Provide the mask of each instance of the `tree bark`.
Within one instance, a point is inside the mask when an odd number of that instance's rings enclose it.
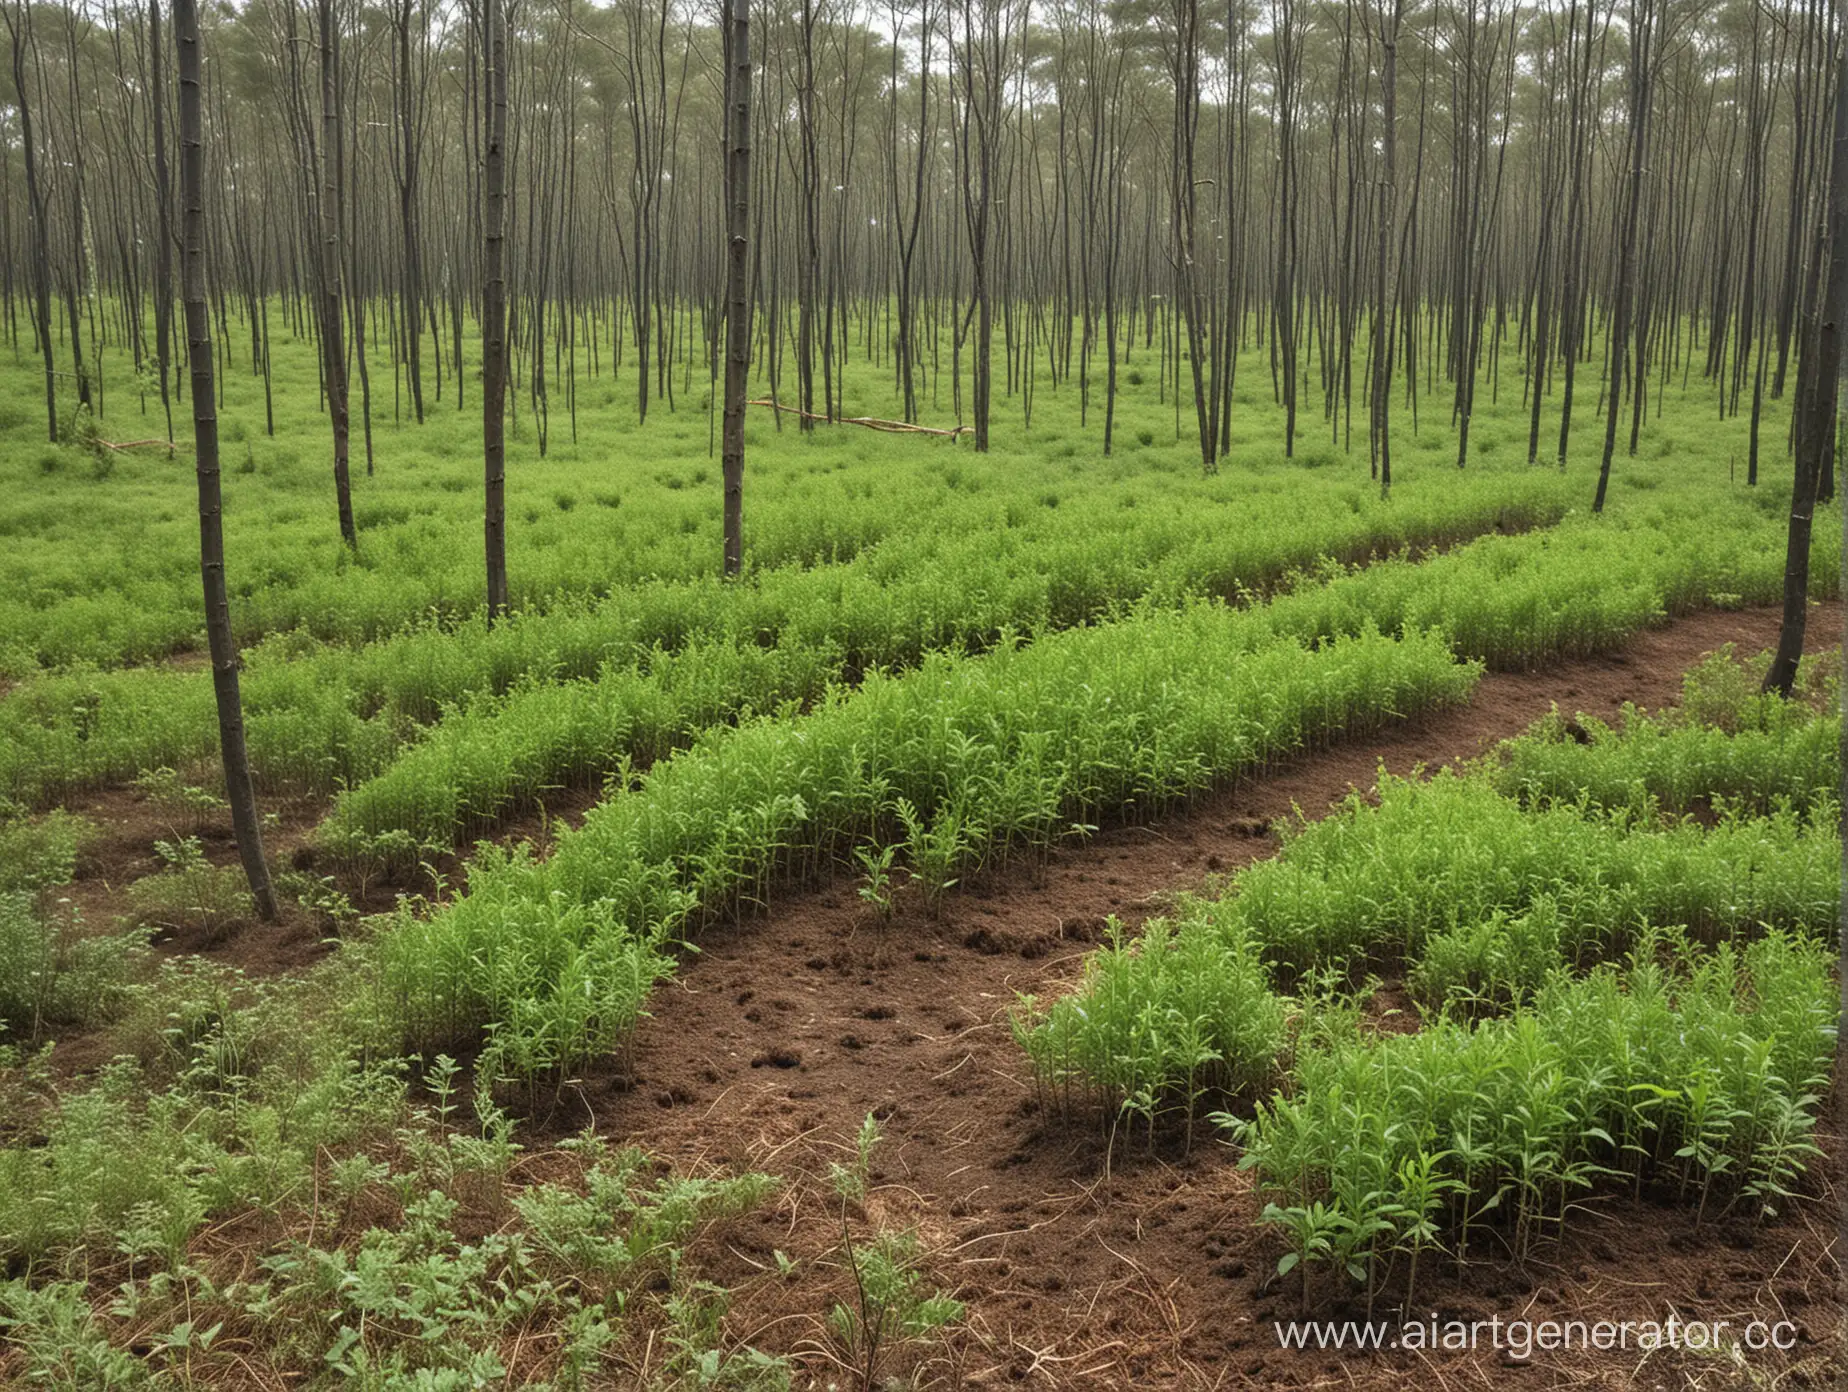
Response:
[[[505,612],[508,602],[505,544],[505,381],[507,360],[505,246],[505,151],[507,116],[506,19],[502,0],[486,0],[485,38],[488,122],[484,154],[483,369],[483,419],[485,478],[485,536],[488,624]]]
[[[1372,386],[1371,417],[1375,471],[1380,482],[1382,499],[1391,495],[1391,460],[1389,426],[1392,348],[1391,319],[1397,299],[1397,280],[1388,276],[1388,258],[1392,232],[1397,216],[1396,159],[1396,111],[1397,53],[1405,0],[1392,0],[1389,12],[1382,7],[1381,39],[1382,47],[1381,95],[1383,118],[1381,134],[1382,169],[1378,197],[1375,258],[1376,296],[1372,329],[1372,364],[1374,379]]]
[[[338,522],[342,538],[349,547],[358,547],[350,489],[349,456],[350,423],[343,329],[340,174],[342,155],[336,43],[337,29],[332,0],[319,0],[319,34],[322,92],[322,184],[320,198],[322,328],[324,368],[332,432]]]
[[[237,653],[230,623],[225,565],[214,378],[213,345],[206,299],[204,182],[201,59],[195,0],[175,0],[173,14],[179,73],[180,182],[182,218],[182,292],[189,357],[201,539],[201,568],[208,640],[227,793],[239,853],[260,919],[273,923],[279,915],[261,840],[242,717]]]
[[[1790,696],[1804,644],[1808,600],[1809,560],[1813,515],[1825,457],[1834,450],[1841,357],[1840,323],[1848,307],[1848,47],[1844,47],[1838,67],[1827,203],[1816,254],[1828,269],[1800,366],[1796,427],[1795,478],[1788,533],[1782,621],[1777,652],[1763,682],[1764,690]]]
[[[55,445],[60,438],[56,399],[56,373],[51,333],[48,208],[39,181],[36,146],[26,77],[25,48],[30,38],[30,12],[28,0],[22,0],[17,21],[10,11],[4,11],[12,44],[12,69],[19,106],[29,216],[32,227],[34,326],[43,357],[49,442]]]
[[[1601,513],[1606,499],[1629,348],[1636,273],[1636,247],[1647,147],[1647,132],[1650,107],[1650,67],[1653,61],[1653,0],[1642,0],[1641,7],[1631,6],[1630,41],[1631,96],[1629,140],[1629,186],[1620,243],[1618,275],[1612,321],[1607,350],[1607,418],[1601,465],[1592,512]]]
[[[730,77],[726,166],[728,225],[727,229],[726,330],[727,334],[722,455],[723,501],[723,565],[726,578],[736,578],[742,571],[742,512],[745,402],[750,355],[751,299],[749,280],[751,71],[748,0],[729,0]]]

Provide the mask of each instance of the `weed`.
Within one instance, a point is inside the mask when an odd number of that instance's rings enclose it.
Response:
[[[880,1229],[867,1241],[855,1242],[849,1220],[849,1208],[863,1204],[867,1195],[872,1155],[881,1138],[876,1118],[869,1113],[856,1137],[853,1159],[830,1165],[830,1183],[841,1203],[841,1245],[846,1266],[853,1280],[853,1298],[833,1305],[826,1321],[861,1392],[871,1392],[878,1384],[879,1369],[896,1346],[928,1338],[962,1317],[963,1305],[940,1291],[931,1290],[920,1264],[919,1246],[915,1232]]]
[[[139,922],[168,931],[198,930],[210,941],[221,940],[250,916],[253,904],[240,866],[217,867],[210,864],[196,835],[177,840],[156,842],[155,851],[167,868],[132,884],[128,892]]]

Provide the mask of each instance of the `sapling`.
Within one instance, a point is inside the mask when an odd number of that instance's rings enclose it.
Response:
[[[1283,1227],[1292,1245],[1278,1260],[1275,1274],[1280,1278],[1294,1270],[1298,1272],[1300,1297],[1303,1310],[1308,1308],[1309,1269],[1312,1262],[1333,1260],[1337,1242],[1348,1225],[1348,1219],[1335,1208],[1318,1200],[1304,1205],[1293,1205],[1287,1208],[1271,1203],[1266,1204],[1258,1221]]]
[[[897,849],[896,845],[888,844],[882,847],[868,845],[855,847],[854,854],[864,873],[864,880],[858,889],[858,896],[876,911],[881,919],[890,920],[894,910],[893,887],[891,881],[892,866]]]
[[[829,1182],[839,1200],[842,1251],[853,1280],[853,1303],[836,1302],[828,1313],[828,1326],[843,1346],[860,1392],[873,1392],[881,1363],[893,1343],[926,1337],[962,1317],[963,1305],[940,1291],[928,1291],[919,1263],[916,1233],[879,1230],[869,1242],[855,1243],[849,1220],[849,1207],[863,1203],[868,1192],[872,1154],[882,1137],[876,1116],[868,1113],[855,1139],[853,1156],[847,1163],[833,1162],[829,1168]]]
[[[1448,1195],[1463,1189],[1463,1182],[1443,1173],[1442,1164],[1452,1156],[1450,1151],[1432,1151],[1421,1147],[1415,1154],[1400,1159],[1397,1170],[1397,1186],[1402,1212],[1398,1225],[1399,1246],[1409,1251],[1405,1309],[1409,1313],[1416,1299],[1419,1258],[1424,1248],[1435,1243],[1440,1231],[1436,1219]]]

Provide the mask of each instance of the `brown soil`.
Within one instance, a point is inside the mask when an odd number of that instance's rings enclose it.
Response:
[[[1620,654],[1539,673],[1487,676],[1467,709],[1302,760],[1157,823],[1112,830],[1055,853],[1041,874],[974,886],[931,920],[909,904],[883,925],[846,884],[786,898],[753,923],[709,933],[673,984],[661,988],[624,1068],[587,1078],[538,1132],[570,1133],[586,1122],[679,1164],[766,1168],[788,1181],[781,1209],[729,1247],[717,1279],[741,1283],[733,1327],[764,1347],[795,1353],[818,1386],[841,1378],[821,1354],[823,1309],[848,1288],[834,1256],[841,1218],[824,1180],[870,1111],[882,1119],[886,1139],[875,1157],[872,1216],[917,1227],[937,1274],[968,1306],[967,1322],[936,1371],[968,1385],[1068,1388],[1390,1387],[1413,1375],[1437,1387],[1712,1387],[1736,1376],[1723,1359],[1666,1353],[1539,1352],[1523,1364],[1502,1354],[1282,1352],[1270,1324],[1299,1316],[1297,1282],[1270,1280],[1282,1245],[1259,1226],[1252,1177],[1202,1128],[1191,1143],[1121,1144],[1108,1162],[1102,1126],[1043,1117],[1006,1017],[1018,993],[1055,994],[1072,983],[1107,914],[1134,925],[1177,892],[1274,852],[1270,824],[1297,811],[1316,816],[1385,767],[1398,774],[1476,756],[1552,706],[1606,716],[1628,701],[1655,709],[1677,698],[1682,671],[1725,642],[1753,651],[1776,641],[1775,612],[1699,614],[1641,636]],[[1791,1320],[1799,1334],[1794,1351],[1751,1356],[1766,1385],[1834,1386],[1847,1381],[1838,1234],[1848,1149],[1840,1087],[1820,1130],[1829,1159],[1794,1215],[1758,1230],[1727,1219],[1695,1231],[1687,1209],[1616,1199],[1597,1202],[1523,1271],[1496,1259],[1422,1280],[1417,1312],[1449,1319],[1666,1319]],[[1364,1305],[1324,1275],[1311,1288],[1317,1317],[1362,1318]],[[1840,605],[1812,611],[1814,647],[1832,647],[1842,627]],[[779,1247],[803,1263],[796,1278],[748,1280],[775,1267]]]
[[[239,860],[228,817],[220,813],[193,820],[163,807],[133,787],[115,787],[80,796],[64,804],[89,822],[92,829],[84,841],[74,882],[57,892],[92,930],[107,927],[133,908],[129,887],[166,869],[155,845],[197,835],[206,858],[215,866],[236,866]],[[307,967],[331,950],[323,921],[286,901],[280,930],[242,919],[210,931],[196,923],[154,930],[153,945],[162,955],[204,955],[260,977]],[[261,797],[260,808],[278,819],[265,833],[265,848],[273,865],[288,866],[293,850],[303,843],[326,809],[319,798]]]

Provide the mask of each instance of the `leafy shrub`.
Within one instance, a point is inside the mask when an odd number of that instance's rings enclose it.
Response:
[[[75,913],[61,908],[49,918],[40,915],[32,895],[15,891],[0,893],[0,1032],[35,1040],[57,1026],[87,1027],[108,1019],[122,1008],[143,955],[144,934],[138,932],[89,934]]]
[[[1816,1105],[1834,1047],[1836,993],[1825,948],[1774,932],[1737,953],[1729,946],[1684,955],[1668,968],[1641,952],[1625,967],[1601,966],[1585,979],[1555,978],[1515,1014],[1469,1027],[1445,1020],[1414,1034],[1359,1037],[1298,1059],[1292,1088],[1259,1108],[1250,1122],[1228,1121],[1272,1199],[1263,1214],[1290,1242],[1278,1270],[1289,1271],[1318,1261],[1372,1287],[1390,1258],[1409,1258],[1406,1299],[1415,1299],[1419,1255],[1449,1241],[1459,1262],[1468,1255],[1472,1232],[1496,1226],[1522,1261],[1545,1234],[1562,1232],[1578,1199],[1597,1187],[1651,1187],[1695,1209],[1695,1221],[1737,1207],[1757,1220],[1782,1208],[1804,1165],[1819,1153],[1812,1139]]]
[[[0,804],[0,895],[36,891],[68,883],[74,876],[79,849],[92,828],[84,819],[61,809],[37,818],[9,814],[9,809]]]
[[[172,931],[197,930],[213,941],[221,939],[249,918],[254,907],[241,866],[216,867],[210,864],[197,837],[189,836],[177,841],[157,841],[156,852],[169,868],[131,884],[128,894],[139,922]]]

